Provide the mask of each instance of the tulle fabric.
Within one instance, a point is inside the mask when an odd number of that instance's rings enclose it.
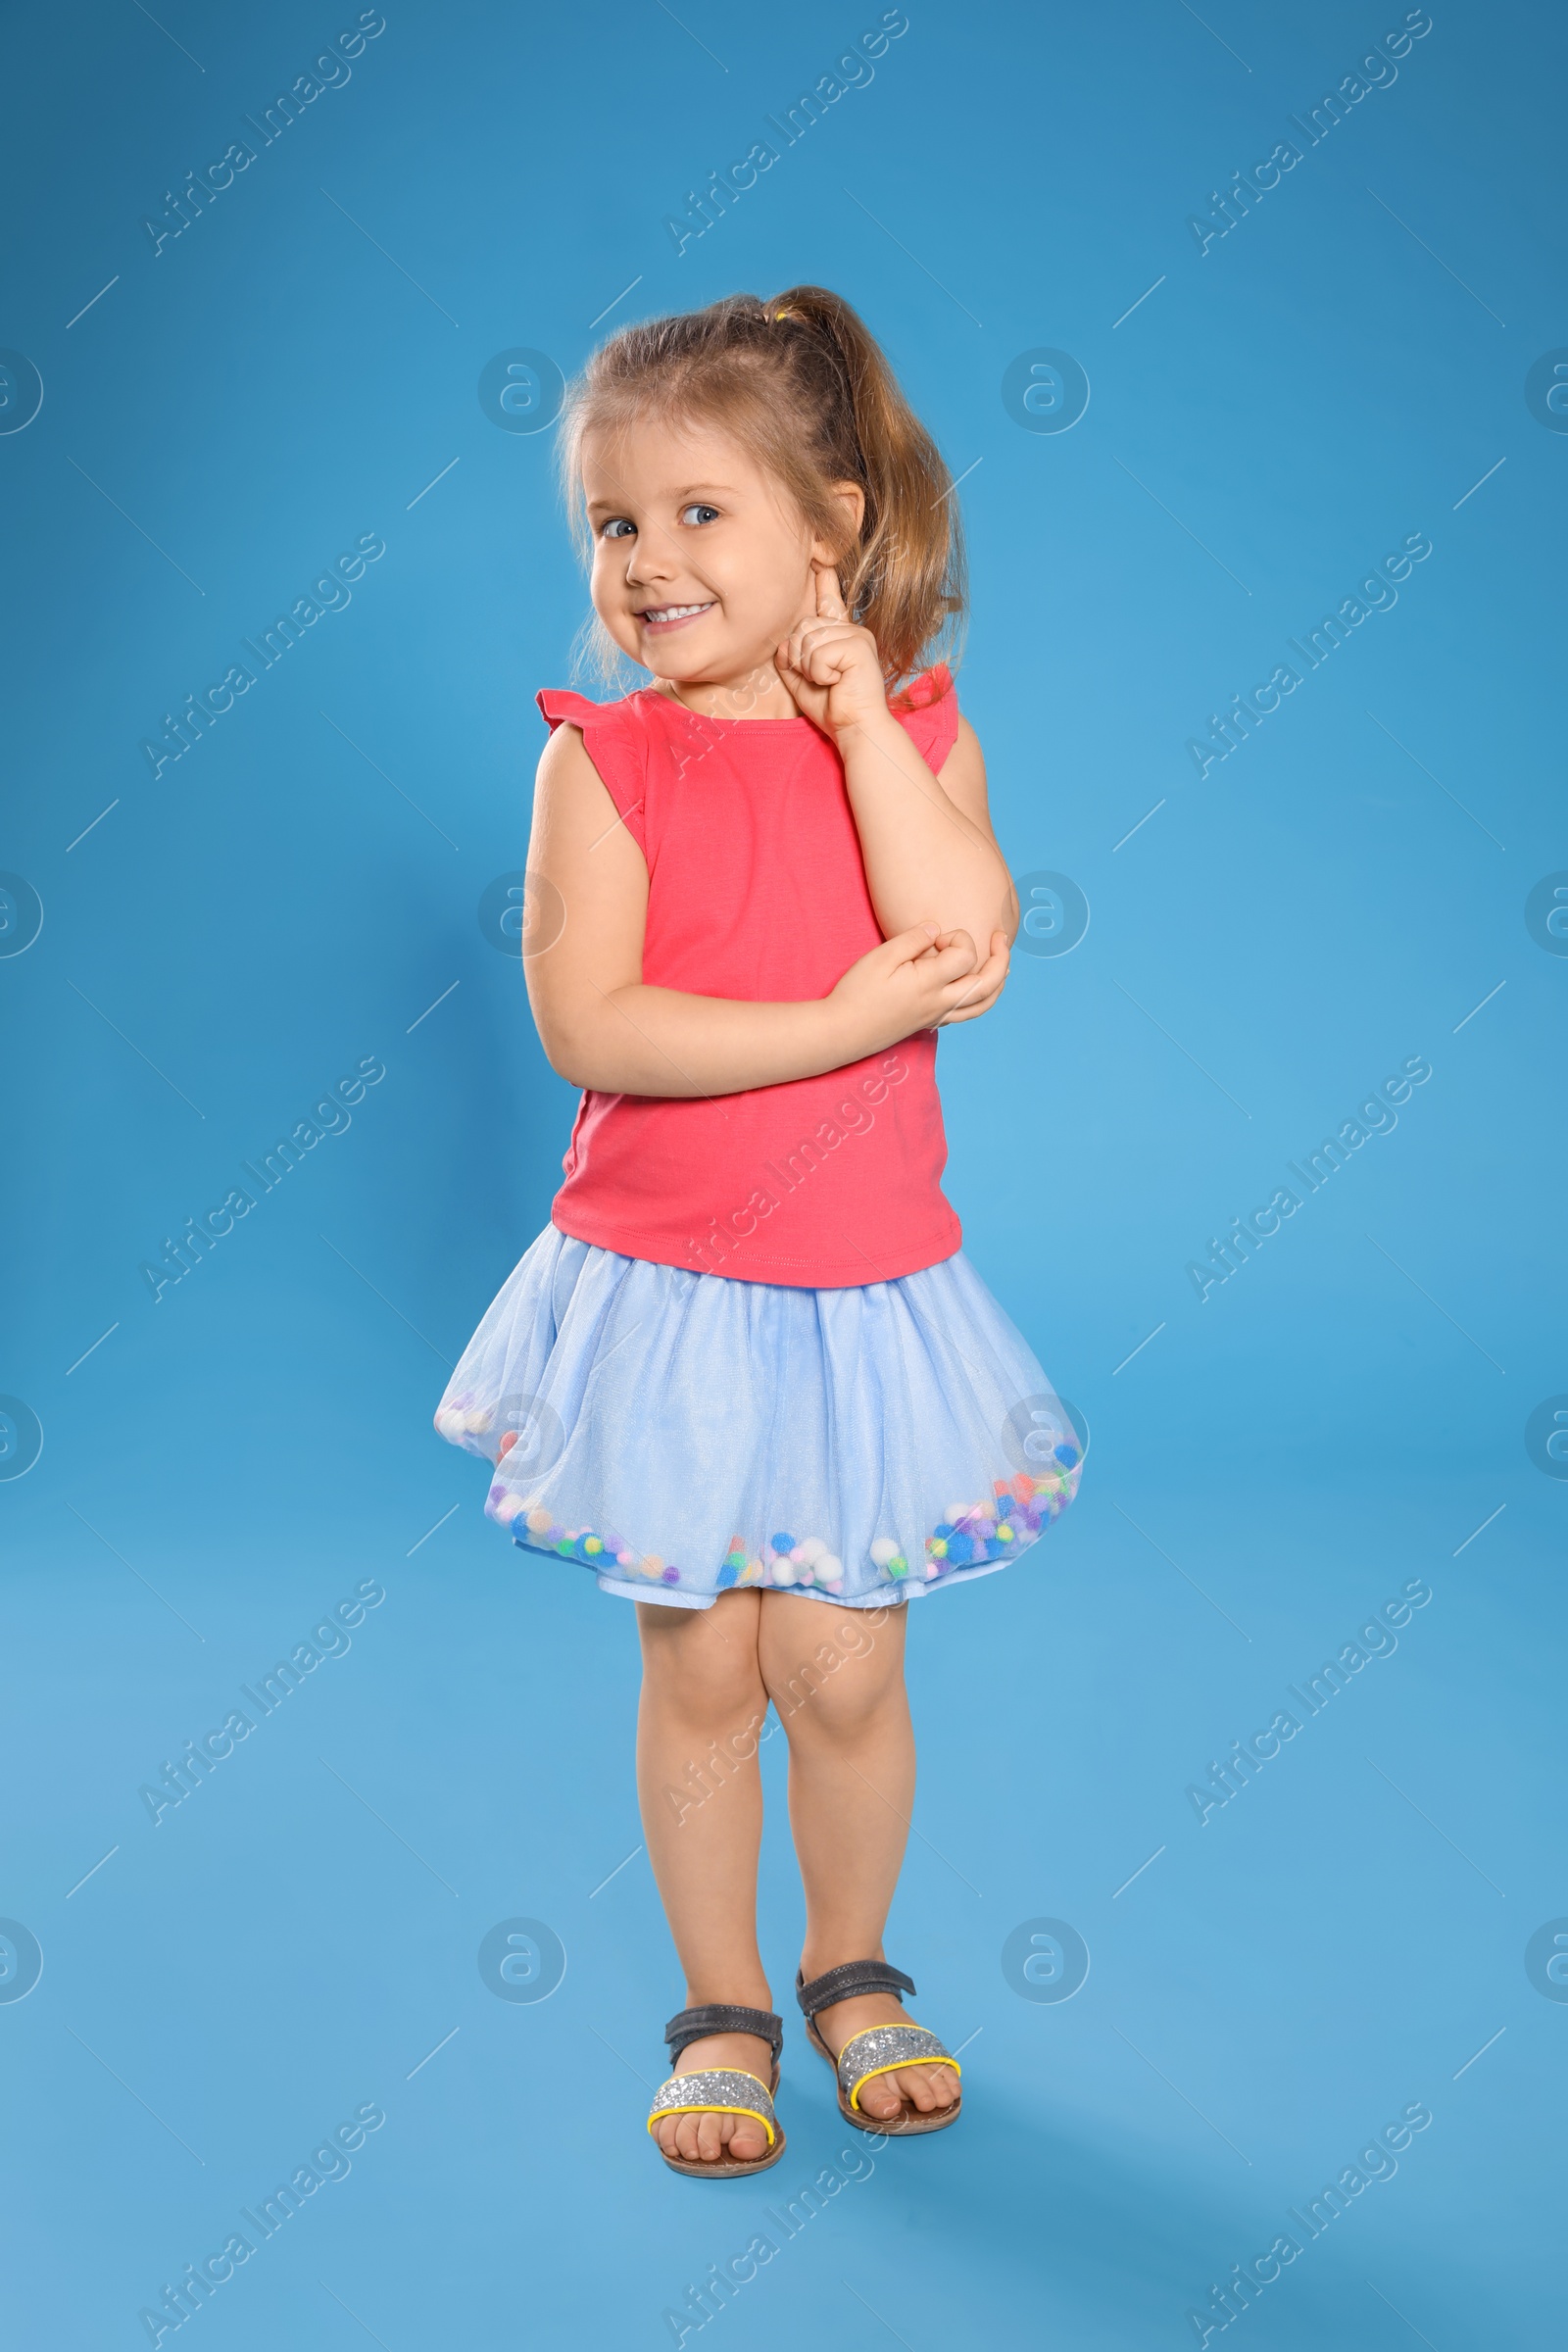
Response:
[[[1030,1349],[961,1251],[918,1273],[862,1287],[812,1290],[701,1274],[606,1250],[548,1226],[498,1294],[466,1351],[434,1416],[439,1433],[494,1465],[485,1510],[527,1550],[589,1567],[602,1590],[641,1600],[703,1608],[731,1587],[760,1586],[855,1607],[879,1607],[993,1572],[1026,1552],[1074,1498],[1083,1467],[1080,1435]]]

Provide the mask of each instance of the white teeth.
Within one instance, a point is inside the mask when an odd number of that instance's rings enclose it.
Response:
[[[649,621],[662,622],[690,616],[710,608],[708,603],[646,609],[642,616]]]

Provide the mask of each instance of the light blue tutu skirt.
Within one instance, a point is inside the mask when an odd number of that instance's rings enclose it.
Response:
[[[583,1563],[609,1593],[701,1609],[731,1587],[764,1587],[854,1607],[878,1607],[993,1572],[1030,1548],[1073,1499],[1082,1470],[1083,1435],[1019,1334],[962,1253],[896,1281],[819,1291],[698,1273],[618,1254],[547,1227],[534,1242],[483,1318],[434,1416],[437,1432],[495,1466],[485,1509],[528,1551]]]

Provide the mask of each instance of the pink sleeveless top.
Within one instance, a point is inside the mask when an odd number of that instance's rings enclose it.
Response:
[[[628,1256],[749,1281],[837,1289],[897,1278],[949,1258],[961,1247],[960,1223],[940,1189],[947,1149],[935,1078],[935,1029],[827,1074],[706,1100],[584,1092],[551,1215],[562,1232]],[[537,695],[549,725],[573,724],[650,871],[642,979],[677,991],[756,1003],[823,999],[853,962],[881,943],[839,756],[810,720],[717,720],[689,710],[665,694],[647,688],[607,706],[562,690]],[[957,698],[945,665],[914,681],[895,710],[931,769],[939,770],[956,739]]]

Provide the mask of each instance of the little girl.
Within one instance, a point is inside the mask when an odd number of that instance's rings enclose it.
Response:
[[[919,666],[963,601],[954,483],[862,322],[839,297],[810,286],[624,328],[595,355],[564,412],[564,473],[593,540],[592,606],[608,636],[652,681],[618,702],[541,692],[552,734],[538,768],[523,946],[531,1007],[551,1066],[583,1091],[551,1217],[477,1328],[435,1417],[440,1433],[495,1464],[486,1509],[528,1552],[577,1561],[636,1607],[644,1668],[636,1761],[647,1845],[685,1979],[687,2006],[664,2030],[672,2067],[648,2121],[665,2163],[696,2179],[755,2173],[784,2151],[774,2105],[782,2033],[755,1934],[761,1796],[756,1747],[771,1701],[789,1737],[789,1809],[808,1911],[796,1994],[810,2044],[835,2067],[845,2119],[867,2132],[931,2132],[958,2119],[958,2064],[901,2005],[915,1986],[881,1952],[914,1792],[914,1751],[902,1671],[907,1601],[1000,1569],[1028,1548],[1075,1494],[1079,1442],[1033,1354],[961,1253],[959,1222],[940,1190],[947,1150],[935,1080],[936,1030],[990,1010],[1004,988],[1018,904],[989,822],[983,759],[945,665]]]

